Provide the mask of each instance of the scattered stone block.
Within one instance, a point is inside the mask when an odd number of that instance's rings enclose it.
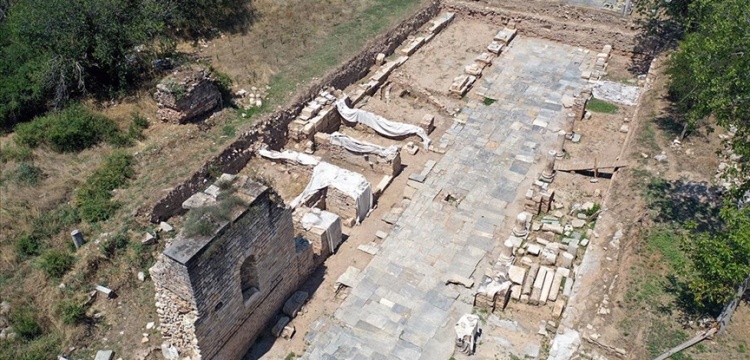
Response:
[[[455,17],[455,13],[451,12],[448,12],[431,22],[434,24],[429,28],[429,32],[435,34],[439,32],[449,24]]]
[[[415,154],[419,151],[419,147],[415,144],[412,142],[408,142],[404,147],[405,150],[411,155],[417,155]]]
[[[432,133],[432,130],[433,132],[435,128],[434,121],[435,117],[434,116],[430,114],[425,114],[427,115],[424,115],[421,121],[419,126],[426,131],[428,135]]]
[[[595,205],[593,202],[588,201],[581,205],[580,210],[585,211],[592,211]]]
[[[558,299],[554,304],[553,311],[552,309],[552,314],[554,318],[560,318],[565,307],[565,300],[561,299]]]
[[[106,287],[100,285],[96,285],[95,290],[96,290],[100,292],[109,298],[114,298],[116,295],[114,291],[113,290]]]
[[[494,41],[487,46],[487,50],[491,53],[497,55],[499,55],[503,49],[504,45],[504,44],[501,43],[496,41]]]
[[[382,231],[376,231],[375,236],[379,239],[384,239],[386,238],[388,234],[386,232]]]
[[[494,40],[500,42],[504,44],[508,44],[515,36],[517,32],[517,30],[516,29],[504,28],[505,29],[501,30],[495,35]]]
[[[285,302],[283,307],[282,312],[292,318],[296,317],[297,314],[308,299],[308,293],[303,291],[297,291]]]
[[[285,327],[289,324],[290,320],[290,318],[286,316],[282,316],[272,328],[271,331],[272,335],[276,337],[281,337],[282,333],[283,332]]]
[[[509,280],[510,280],[514,283],[520,285],[522,285],[526,274],[526,269],[518,266],[512,265],[511,265],[508,270],[508,274]]]
[[[288,324],[288,325],[284,327],[281,333],[281,338],[288,340],[292,338],[296,332],[296,330],[294,326],[290,324]]]
[[[542,227],[542,231],[548,231],[552,232],[556,234],[563,234],[564,230],[564,227],[558,224],[557,225],[553,224],[543,224]]]
[[[156,237],[152,234],[147,232],[145,235],[143,240],[142,241],[142,245],[150,245],[155,244],[156,241]]]
[[[459,97],[463,97],[468,91],[472,85],[473,85],[477,78],[475,76],[467,75],[459,75],[454,79],[452,84],[449,89],[449,93],[455,96]]]
[[[579,219],[575,219],[571,221],[571,226],[574,228],[582,228],[586,225],[586,221],[584,220]]]
[[[560,267],[563,267],[568,269],[572,268],[573,262],[575,257],[571,254],[566,252],[565,251],[560,258]]]
[[[75,247],[77,249],[81,247],[85,242],[84,238],[80,230],[76,229],[71,232],[71,236]]]
[[[182,203],[182,207],[187,210],[205,207],[215,205],[217,202],[216,198],[202,192],[198,192],[192,196]]]
[[[528,244],[526,248],[527,253],[538,256],[542,250],[540,246],[533,244]]]
[[[154,322],[150,322],[146,324],[146,329],[149,330],[154,328],[155,327],[155,323]]]
[[[409,186],[405,186],[404,191],[403,197],[406,199],[413,199],[416,194],[417,190],[416,188]]]
[[[425,41],[425,37],[417,37],[411,41],[405,48],[401,49],[401,53],[404,55],[410,56],[414,53],[423,45]]]
[[[549,295],[552,285],[554,278],[554,273],[551,269],[547,268],[543,285],[539,300],[539,305],[544,305],[548,301]]]
[[[137,279],[142,282],[146,281],[145,280],[145,273],[143,272],[138,272],[137,275]]]
[[[581,239],[580,245],[583,247],[587,247],[587,246],[589,243],[589,239],[583,239],[582,241]]]
[[[556,301],[561,287],[563,278],[564,278],[562,273],[558,271],[556,271],[553,278],[552,285],[548,299],[551,301]]]
[[[481,75],[483,70],[483,66],[482,66],[477,63],[473,63],[468,65],[464,68],[466,74],[474,76],[479,76]]]
[[[374,244],[370,243],[372,244],[363,244],[358,246],[357,249],[371,255],[376,255],[379,251],[379,247]]]
[[[114,352],[111,350],[99,350],[96,354],[94,360],[112,360],[114,356]]]
[[[382,66],[385,60],[386,55],[382,53],[378,53],[380,54],[377,54],[375,64],[378,66]]]
[[[589,80],[592,76],[592,71],[590,70],[584,70],[583,72],[582,70],[581,78],[587,80]]]
[[[629,126],[626,124],[622,124],[622,125],[619,130],[622,133],[628,133],[629,131]]]
[[[607,55],[610,55],[612,51],[612,45],[611,45],[608,44],[603,47],[602,52],[603,53]]]
[[[542,266],[543,265],[551,266],[555,264],[558,256],[558,250],[554,248],[553,248],[548,245],[544,248],[542,250],[540,254],[541,262]]]
[[[494,58],[494,57],[495,56],[488,52],[484,52],[475,58],[475,62],[481,63],[485,66],[487,66],[491,65]]]
[[[174,229],[171,225],[167,223],[162,221],[160,224],[159,230],[166,233],[174,231]]]
[[[510,289],[512,298],[518,301],[520,301],[522,294],[522,286],[520,285],[512,285]]]
[[[162,356],[163,356],[165,360],[178,360],[179,358],[179,353],[177,349],[173,345],[165,343],[162,343],[161,346]]]

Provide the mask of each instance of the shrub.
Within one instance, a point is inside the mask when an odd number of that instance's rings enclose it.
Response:
[[[32,163],[22,162],[17,167],[11,176],[14,181],[18,184],[24,186],[32,186],[38,184],[44,175],[42,169]]]
[[[149,126],[148,120],[139,113],[135,112],[131,114],[132,121],[128,129],[128,137],[132,139],[141,140],[145,138],[142,133],[145,128],[146,130]]]
[[[11,324],[18,336],[25,340],[32,340],[42,335],[42,328],[35,315],[39,311],[28,305],[22,305],[10,314],[9,320]]]
[[[129,238],[127,235],[127,230],[123,229],[111,238],[108,238],[101,242],[99,246],[100,250],[105,256],[110,257],[114,255],[119,251],[125,249],[129,243]]]
[[[15,128],[16,135],[15,139],[18,144],[28,146],[33,148],[43,144],[49,145],[55,152],[77,152],[95,145],[102,141],[106,141],[115,146],[129,146],[129,139],[119,131],[113,121],[103,115],[97,114],[78,104],[74,104],[64,110],[38,117],[27,123],[18,124]]]
[[[217,86],[222,95],[222,98],[225,104],[229,104],[232,99],[232,92],[231,87],[233,83],[232,78],[227,74],[217,70],[209,66],[209,69],[213,75],[215,80],[214,82]]]
[[[105,220],[112,216],[119,206],[118,203],[111,201],[112,196],[111,191],[126,184],[127,180],[133,176],[134,172],[132,168],[133,158],[132,156],[122,152],[114,152],[105,159],[104,164],[91,175],[77,193],[77,203],[80,213],[82,219],[92,223]]]
[[[58,306],[58,313],[61,319],[65,324],[72,325],[80,324],[86,317],[85,313],[86,311],[86,306],[71,300],[61,302]]]
[[[22,259],[28,257],[39,255],[41,248],[41,243],[40,239],[30,234],[24,234],[18,238],[15,243],[16,253],[18,257]]]
[[[485,97],[483,100],[483,104],[487,106],[491,105],[497,101],[494,99]]]
[[[75,259],[71,254],[56,250],[51,250],[43,255],[39,263],[40,268],[51,278],[61,278],[65,273],[71,269],[74,263]]]
[[[30,161],[33,159],[33,155],[32,151],[28,146],[11,145],[9,144],[4,146],[0,147],[0,162],[5,163],[8,161]]]

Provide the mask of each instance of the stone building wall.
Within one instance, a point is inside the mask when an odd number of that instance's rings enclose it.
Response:
[[[234,220],[221,225],[213,237],[179,237],[165,251],[151,271],[156,289],[157,311],[160,315],[161,327],[165,340],[176,346],[182,355],[202,359],[240,359],[287,299],[314,269],[309,265],[312,254],[311,248],[296,244],[291,211],[278,201],[271,190],[256,183],[254,196],[248,207],[235,216]]]

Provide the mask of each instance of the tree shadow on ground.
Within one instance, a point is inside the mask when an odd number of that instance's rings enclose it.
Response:
[[[250,28],[257,20],[259,15],[254,6],[254,2],[245,0],[221,0],[213,2],[209,1],[205,1],[193,0],[194,7],[190,9],[189,15],[186,15],[181,28],[176,29],[177,33],[186,38],[195,40],[202,39],[212,39],[218,37],[223,33],[236,34],[247,34]]]
[[[646,17],[636,20],[636,25],[640,31],[635,38],[635,43],[631,57],[631,62],[628,69],[631,74],[636,75],[644,74],[648,73],[652,60],[664,52],[673,49],[677,47],[678,40],[682,38],[684,32],[680,25],[673,21],[662,17],[644,16]]]
[[[664,223],[677,223],[681,225],[694,224],[696,231],[718,231],[722,225],[719,213],[722,202],[722,189],[705,182],[698,182],[678,180],[672,181],[661,179],[652,179],[646,188],[646,195],[650,208],[656,211],[655,220]]]

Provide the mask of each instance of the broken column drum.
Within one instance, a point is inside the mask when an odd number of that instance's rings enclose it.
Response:
[[[517,215],[515,224],[512,231],[513,231],[514,236],[524,238],[528,235],[528,221],[526,213],[522,212]]]
[[[567,134],[565,130],[560,130],[558,133],[556,146],[557,158],[558,160],[562,160],[564,156],[564,151],[565,153],[564,147]]]
[[[84,243],[84,238],[80,230],[77,229],[73,231],[72,230],[71,235],[72,239],[76,249],[80,248]]]
[[[545,169],[542,173],[542,180],[548,182],[552,182],[553,178],[554,180],[555,172],[554,167],[557,156],[556,150],[549,150],[547,154],[547,161]]]

